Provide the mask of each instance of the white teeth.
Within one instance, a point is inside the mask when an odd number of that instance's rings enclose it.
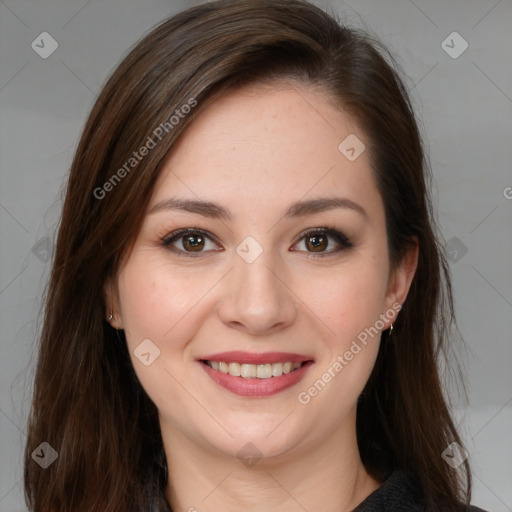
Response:
[[[228,373],[233,376],[239,376],[245,378],[254,378],[267,379],[273,377],[278,377],[288,373],[301,367],[303,363],[299,362],[272,363],[254,365],[256,364],[249,364],[231,363],[212,361],[207,361],[207,363],[210,367],[223,373]]]
[[[260,378],[270,378],[272,375],[272,364],[260,364],[262,365],[257,365],[257,377]]]
[[[257,375],[257,365],[249,364],[242,364],[241,367],[241,377],[248,378],[255,378]]]
[[[283,373],[283,364],[281,363],[276,363],[272,364],[272,374],[274,377],[281,376]]]
[[[229,374],[233,376],[240,376],[241,374],[241,365],[238,363],[230,363],[229,366]]]

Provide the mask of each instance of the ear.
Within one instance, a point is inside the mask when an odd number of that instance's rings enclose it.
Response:
[[[107,278],[104,284],[103,288],[105,300],[106,310],[105,314],[107,321],[111,326],[117,329],[123,329],[123,325],[121,316],[119,310],[119,299],[117,291],[112,278]],[[112,319],[109,318],[112,313]]]
[[[419,245],[416,238],[414,245],[407,250],[398,266],[391,274],[388,283],[388,288],[386,296],[386,306],[388,311],[391,307],[398,302],[401,306],[405,302],[413,279],[417,269],[419,250]],[[389,328],[392,322],[390,322],[384,329]]]

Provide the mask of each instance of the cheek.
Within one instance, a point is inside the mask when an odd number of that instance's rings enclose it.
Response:
[[[175,333],[182,330],[187,324],[187,317],[211,286],[208,280],[193,278],[189,272],[185,275],[175,272],[171,272],[163,263],[144,261],[141,257],[140,261],[133,261],[119,276],[120,311],[130,347],[138,343],[138,339],[150,338],[161,347],[167,347],[166,340],[172,339],[179,340]]]
[[[343,345],[348,344],[361,332],[374,325],[384,311],[386,284],[386,275],[379,264],[374,265],[365,265],[358,268],[354,266],[349,269],[332,272],[329,277],[317,282],[317,286],[309,288],[309,294],[308,304],[323,320],[328,329],[329,337],[337,348],[343,348]]]
[[[317,291],[311,300],[312,308],[327,327],[328,334],[324,337],[324,352],[315,372],[300,389],[298,401],[302,406],[306,406],[312,417],[321,416],[327,424],[336,425],[354,406],[371,374],[379,350],[381,330],[375,327],[383,311],[386,279],[380,265],[357,269],[353,266],[350,272],[333,273],[331,279],[323,281],[322,291]]]
[[[204,279],[200,282],[190,276],[170,271],[165,264],[150,258],[134,257],[119,275],[118,281],[120,300],[120,311],[131,361],[139,381],[147,393],[160,409],[168,402],[170,393],[179,403],[180,398],[185,398],[178,382],[184,382],[187,374],[186,367],[183,362],[187,355],[187,348],[200,322],[194,321],[194,313],[200,310],[198,303],[212,285]],[[146,365],[136,354],[150,352],[150,364]],[[139,348],[144,346],[144,352]]]

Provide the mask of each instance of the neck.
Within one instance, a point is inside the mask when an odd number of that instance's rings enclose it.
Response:
[[[174,512],[194,512],[205,509],[211,512],[246,509],[256,512],[288,512],[292,510],[320,510],[324,512],[336,512],[352,510],[381,484],[366,473],[356,446],[355,421],[352,429],[342,428],[331,433],[329,437],[307,447],[297,447],[284,454],[269,458],[263,458],[250,467],[237,458],[206,446],[200,446],[178,431],[172,430],[163,425],[162,431],[167,459],[169,480],[166,489],[167,499]]]

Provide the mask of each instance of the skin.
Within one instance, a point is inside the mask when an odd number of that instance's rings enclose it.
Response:
[[[140,382],[158,408],[169,473],[166,496],[174,511],[222,511],[243,508],[254,511],[350,511],[381,484],[369,476],[360,460],[355,433],[356,401],[372,371],[380,341],[380,332],[307,404],[299,403],[297,394],[308,390],[365,329],[371,326],[396,303],[404,303],[417,265],[417,248],[410,250],[397,269],[391,273],[383,205],[366,152],[350,162],[337,148],[350,133],[366,139],[353,120],[318,91],[294,85],[258,84],[227,92],[201,113],[170,153],[154,190],[148,210],[161,201],[173,197],[213,201],[230,210],[233,220],[214,219],[184,211],[162,210],[147,214],[132,251],[122,264],[115,282],[106,283],[105,292],[114,314],[112,326],[125,330],[132,361]],[[256,352],[281,351],[308,355],[316,361],[299,384],[267,398],[239,397],[213,382],[195,358],[229,350]],[[294,201],[334,196],[347,198],[364,208],[366,216],[352,209],[339,208],[290,219],[282,218]],[[299,236],[304,230],[330,226],[350,237],[353,247],[330,253],[340,245],[332,237],[324,248],[325,257],[314,257],[314,244]],[[179,228],[199,227],[217,238],[205,240],[203,251],[187,257],[181,237],[166,249],[161,240]],[[160,349],[160,356],[147,367],[132,352],[148,337]],[[254,238],[264,251],[250,264],[235,251],[248,235]],[[263,457],[249,468],[236,455],[250,441]]]

